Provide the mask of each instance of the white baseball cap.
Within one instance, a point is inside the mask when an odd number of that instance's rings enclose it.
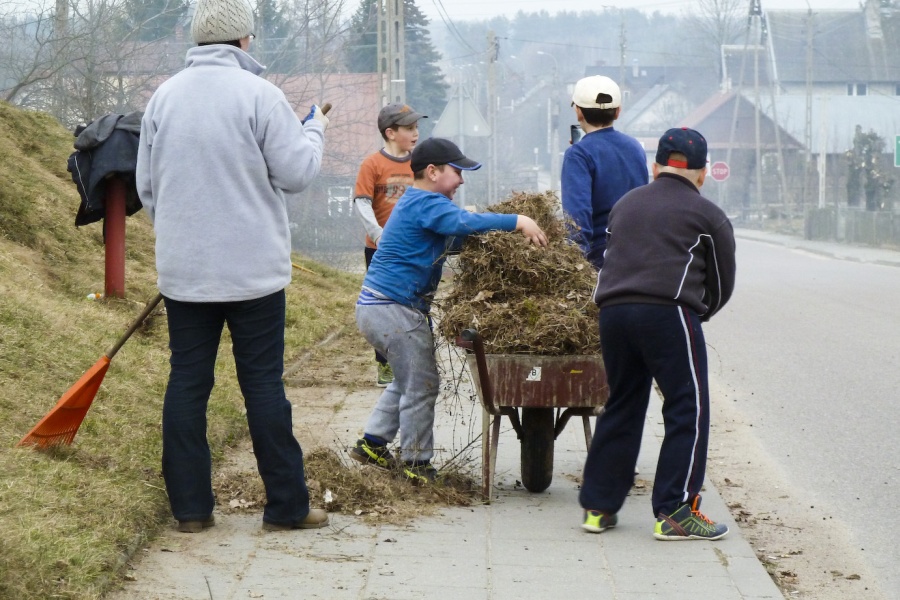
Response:
[[[618,108],[621,104],[621,92],[619,86],[610,78],[599,75],[579,79],[575,85],[571,104],[582,108],[603,109]]]

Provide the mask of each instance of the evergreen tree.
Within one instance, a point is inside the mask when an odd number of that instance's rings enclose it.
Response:
[[[137,38],[143,41],[151,41],[165,38],[174,34],[178,21],[184,18],[187,12],[188,0],[127,0],[125,7],[129,29],[137,32]]]
[[[434,121],[438,118],[446,105],[448,87],[437,64],[441,56],[432,43],[428,28],[429,22],[413,0],[404,0],[406,99],[417,111],[429,115],[429,119],[419,122],[422,137],[427,137],[432,129]],[[377,0],[363,0],[352,18],[348,43],[345,49],[347,65],[351,72],[368,73],[377,72]]]
[[[262,63],[266,65],[269,73],[284,73],[296,67],[298,52],[298,41],[296,32],[293,32],[283,9],[275,0],[256,0],[256,37],[253,50]]]

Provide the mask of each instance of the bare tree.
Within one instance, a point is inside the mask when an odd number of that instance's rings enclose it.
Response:
[[[58,9],[51,0],[39,1],[18,6],[15,11],[10,6],[0,17],[0,35],[8,41],[0,50],[0,93],[6,102],[30,105],[41,95],[39,91],[49,88],[69,62],[79,58],[73,53],[75,39],[59,28]]]
[[[719,59],[722,45],[735,44],[746,30],[747,0],[696,0],[684,15],[684,38],[691,41],[690,47],[695,49],[686,58],[695,64],[704,64],[710,68],[715,68],[721,82],[722,74],[722,65]]]
[[[125,0],[37,0],[0,18],[0,30],[11,42],[0,56],[0,79],[4,99],[14,104],[54,114],[65,126],[74,127],[77,123],[89,121],[109,112],[123,113],[140,108],[159,80],[181,67],[185,47],[176,40],[141,40],[142,24],[134,22]]]

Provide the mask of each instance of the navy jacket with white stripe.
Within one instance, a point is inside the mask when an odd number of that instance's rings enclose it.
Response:
[[[604,264],[599,273],[593,299],[601,307],[629,303],[669,304],[686,306],[693,310],[705,321],[721,309],[731,297],[735,280],[735,240],[731,223],[723,211],[711,201],[703,197],[689,180],[674,173],[660,173],[659,177],[648,185],[637,188],[624,195],[610,212],[607,232],[608,238]]]

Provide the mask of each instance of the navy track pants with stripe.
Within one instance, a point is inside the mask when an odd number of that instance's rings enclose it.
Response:
[[[632,485],[652,383],[655,378],[663,396],[663,414],[665,433],[658,460],[652,498],[653,515],[673,513],[677,507],[699,493],[704,481],[709,431],[709,398],[706,348],[700,320],[694,311],[681,306],[645,304],[621,304],[602,308],[599,316],[601,347],[610,388],[609,400],[598,422],[586,463],[579,500],[582,507],[612,514],[620,510]]]

